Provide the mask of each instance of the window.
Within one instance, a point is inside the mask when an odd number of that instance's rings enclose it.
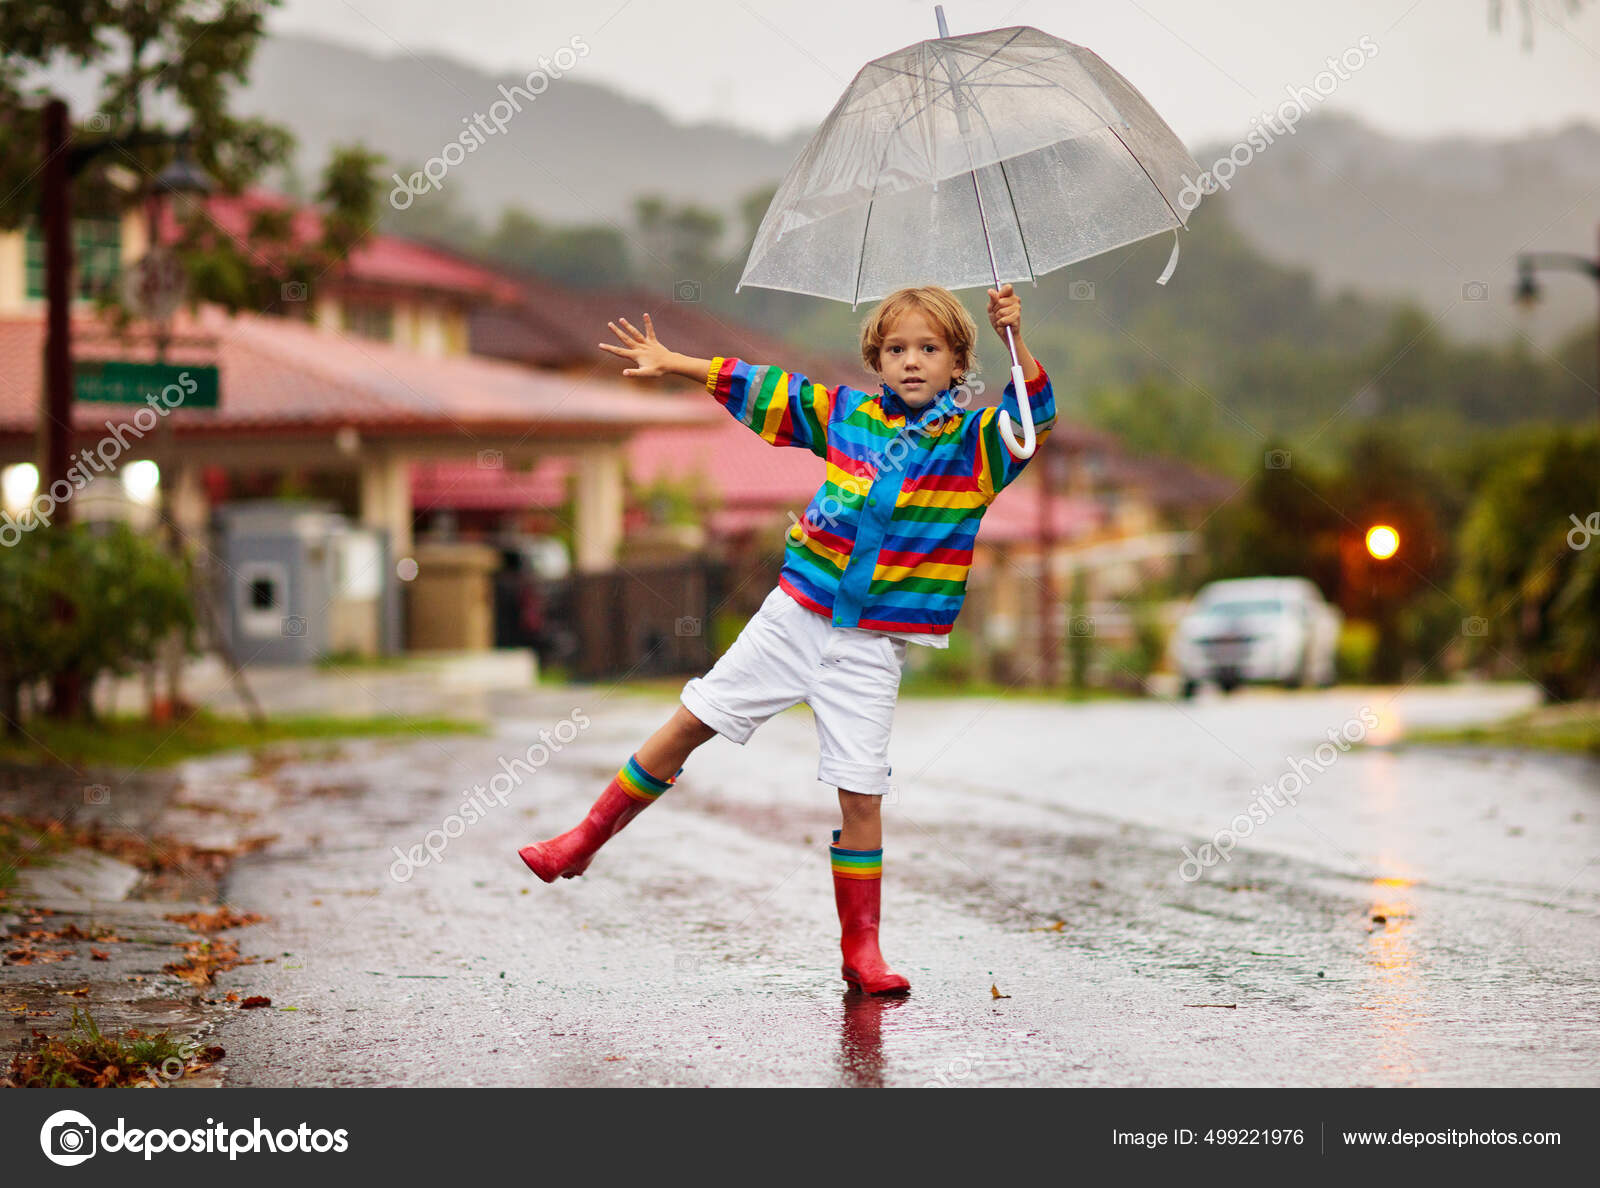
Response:
[[[360,336],[385,342],[393,340],[393,309],[392,305],[358,302],[345,302],[343,312],[344,330]]]
[[[121,224],[115,218],[86,218],[72,220],[75,277],[74,294],[78,299],[91,299],[119,281],[121,273]],[[45,298],[45,246],[42,228],[36,220],[25,228],[25,248],[26,296],[31,299]]]

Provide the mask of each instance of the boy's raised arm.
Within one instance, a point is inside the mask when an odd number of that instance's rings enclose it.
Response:
[[[600,343],[599,347],[634,363],[621,374],[628,377],[647,378],[673,374],[698,381],[734,416],[771,444],[801,446],[825,458],[827,445],[827,426],[836,390],[813,384],[804,376],[775,367],[754,365],[733,357],[698,358],[669,350],[657,338],[649,315],[644,314],[645,331],[641,332],[624,318],[608,324],[625,346]]]
[[[1000,428],[998,414],[1002,409],[1010,413],[1014,433],[1021,434],[1019,397],[1013,382],[1008,382],[999,406],[980,409],[975,418],[979,440],[977,446],[980,490],[991,499],[1018,477],[1031,459],[1016,459],[1006,443]],[[1042,447],[1056,421],[1056,409],[1051,383],[1042,366],[1030,359],[1037,369],[1033,377],[1026,380],[1026,393],[1035,429],[1036,450]]]
[[[736,418],[772,445],[803,447],[824,458],[827,453],[827,430],[836,390],[812,383],[806,376],[769,365],[755,365],[738,358],[718,357],[711,360],[703,375],[706,390]]]

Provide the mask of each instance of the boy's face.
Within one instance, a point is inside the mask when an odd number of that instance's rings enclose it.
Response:
[[[922,310],[912,309],[901,315],[889,328],[879,352],[879,375],[906,404],[919,408],[931,402],[940,391],[951,386],[957,362],[948,341]]]

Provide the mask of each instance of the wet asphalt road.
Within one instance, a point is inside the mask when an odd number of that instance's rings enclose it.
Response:
[[[500,1085],[1600,1085],[1600,764],[1439,749],[1325,751],[1290,807],[1258,793],[1295,791],[1281,776],[1344,726],[1382,742],[1409,725],[1491,720],[1528,703],[1524,689],[1474,689],[1350,690],[1063,707],[1033,701],[901,700],[892,751],[899,791],[885,812],[884,954],[914,985],[905,1000],[862,999],[841,982],[826,841],[838,815],[834,790],[815,782],[815,732],[804,706],[774,718],[742,749],[718,737],[694,754],[678,784],[609,844],[583,878],[546,887],[520,865],[515,848],[573,825],[626,756],[673,708],[670,699],[595,689],[500,696],[494,736],[349,744],[337,758],[287,765],[270,776],[306,791],[271,825],[280,841],[237,862],[224,892],[239,909],[268,912],[271,922],[237,932],[242,952],[277,959],[222,975],[222,987],[273,998],[273,1009],[237,1012],[221,1029],[230,1085]],[[416,847],[480,784],[577,709],[589,724],[403,882],[392,847]],[[1230,822],[1245,835],[1226,861],[1179,867]],[[1256,825],[1250,803],[1275,807]]]

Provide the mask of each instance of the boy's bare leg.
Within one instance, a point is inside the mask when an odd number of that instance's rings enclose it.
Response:
[[[840,788],[838,792],[843,824],[837,845],[844,849],[871,851],[882,848],[881,810],[882,796],[857,793]]]
[[[714,736],[716,732],[693,715],[687,708],[680,704],[673,716],[650,737],[635,753],[638,762],[647,772],[661,780],[670,780],[684,764],[690,753]]]
[[[584,819],[577,826],[556,837],[520,848],[518,852],[524,863],[544,882],[583,875],[599,848],[666,790],[691,752],[715,733],[680,705],[676,713],[631,757],[628,764],[614,776]],[[639,766],[645,770],[643,780],[636,771]]]

